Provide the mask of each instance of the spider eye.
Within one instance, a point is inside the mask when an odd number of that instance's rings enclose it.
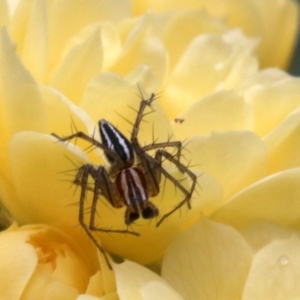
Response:
[[[157,216],[159,213],[158,209],[156,207],[148,206],[146,208],[142,210],[142,215],[144,219],[151,219]]]
[[[131,144],[127,138],[116,128],[110,123],[102,119],[99,122],[100,133],[101,139],[104,145],[105,145],[111,149],[120,157],[122,161],[129,164],[130,165],[133,163],[134,159],[133,148]],[[108,153],[104,152],[106,153],[104,153],[109,162],[112,163],[115,161],[113,157]]]

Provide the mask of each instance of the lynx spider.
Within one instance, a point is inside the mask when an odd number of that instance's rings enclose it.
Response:
[[[103,253],[108,264],[110,266],[109,262],[102,247],[92,233],[92,231],[115,233],[126,233],[139,236],[138,233],[128,230],[119,230],[100,228],[95,225],[95,221],[97,202],[101,193],[113,208],[120,208],[126,206],[125,219],[125,224],[129,225],[139,218],[141,214],[144,219],[151,219],[159,215],[159,209],[148,198],[153,197],[159,193],[159,186],[162,174],[178,188],[184,195],[184,199],[177,204],[174,208],[167,213],[163,215],[156,225],[159,226],[168,217],[186,203],[189,209],[191,209],[190,201],[196,186],[197,180],[197,176],[186,166],[181,163],[180,160],[182,145],[181,141],[169,141],[161,143],[153,143],[142,147],[138,141],[138,135],[140,124],[145,114],[144,113],[146,106],[150,107],[155,98],[155,94],[151,94],[149,99],[142,98],[132,130],[131,134],[130,141],[116,128],[110,123],[102,119],[98,123],[100,131],[101,142],[86,134],[80,131],[65,137],[60,137],[55,134],[51,134],[61,141],[68,141],[79,138],[88,142],[92,145],[103,150],[105,157],[111,165],[108,172],[104,166],[95,166],[91,164],[85,164],[78,168],[77,174],[74,180],[75,184],[81,187],[79,206],[79,222],[86,233],[91,239],[99,250]],[[163,158],[174,164],[181,172],[187,174],[192,181],[189,191],[165,169],[162,165]],[[94,181],[93,196],[89,224],[86,224],[84,218],[86,192],[91,189],[88,186],[88,180],[91,175]],[[164,149],[168,147],[178,148],[175,156]],[[151,150],[156,150],[154,158],[146,153]]]

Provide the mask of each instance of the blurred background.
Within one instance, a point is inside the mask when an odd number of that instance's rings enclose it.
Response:
[[[291,62],[290,68],[289,71],[292,75],[300,76],[300,29],[298,32],[298,41],[295,50],[293,58]],[[299,25],[299,30],[300,28],[300,23]],[[300,3],[300,0],[297,1]]]

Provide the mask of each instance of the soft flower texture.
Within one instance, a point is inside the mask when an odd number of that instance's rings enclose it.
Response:
[[[1,299],[36,299],[37,295],[43,295],[43,299],[75,299],[81,294],[89,293],[96,296],[100,296],[117,292],[113,281],[110,277],[114,274],[103,268],[101,274],[97,269],[97,258],[92,260],[87,251],[83,251],[79,244],[70,238],[64,233],[54,228],[44,225],[27,225],[19,228],[14,224],[8,229],[0,233],[0,264],[1,272],[0,276],[1,280],[0,291]],[[109,284],[104,286],[105,281]]]
[[[300,81],[273,66],[287,66],[294,42],[299,10],[293,1],[228,0],[224,1],[159,1],[91,0],[83,2],[79,0],[23,0],[10,18],[6,1],[0,1],[0,25],[5,24],[0,33],[0,199],[17,221],[22,224],[41,223],[59,228],[66,235],[76,243],[89,259],[75,258],[73,267],[78,264],[87,269],[83,285],[75,289],[79,299],[94,299],[113,292],[107,299],[158,299],[162,294],[164,299],[260,299],[280,299],[280,295],[299,296],[296,284],[289,289],[293,282],[299,282],[298,265],[300,261],[298,235],[300,224],[299,202],[300,158]],[[192,210],[182,207],[157,228],[156,221],[139,220],[128,229],[141,233],[139,237],[121,234],[94,234],[107,251],[142,264],[149,264],[161,259],[164,253],[162,278],[136,263],[112,264],[115,273],[108,271],[110,286],[116,277],[116,288],[102,293],[87,293],[89,277],[96,276],[93,282],[108,280],[100,277],[95,248],[78,225],[78,205],[80,189],[70,186],[78,167],[83,164],[107,165],[100,150],[85,151],[89,145],[79,140],[75,144],[58,142],[50,133],[66,136],[76,129],[98,137],[97,121],[103,117],[129,136],[133,122],[140,100],[139,87],[144,97],[163,91],[153,104],[154,112],[145,116],[139,135],[141,145],[154,141],[162,142],[169,139],[186,141],[183,162],[195,166],[190,168],[198,177],[198,186],[192,200]],[[123,209],[113,209],[105,199],[99,199],[97,211],[97,225],[102,228],[125,229]],[[162,216],[184,197],[168,180],[162,193],[151,199],[158,207]],[[164,163],[165,168],[188,188],[190,183],[172,164]],[[91,196],[90,192],[85,203],[87,209],[86,220],[88,224]],[[3,237],[23,231],[9,229]],[[274,68],[259,70],[259,65]]]
[[[131,262],[113,265],[114,273],[109,270],[107,265],[102,257],[91,257],[87,249],[78,244],[64,233],[52,227],[44,225],[27,225],[19,228],[14,224],[8,230],[0,232],[0,266],[1,270],[0,277],[1,282],[0,289],[1,299],[19,299],[30,300],[39,297],[46,300],[60,299],[65,300],[71,299],[82,300],[97,300],[138,299],[142,295],[148,295],[142,299],[156,300],[158,295],[166,299],[184,299],[175,291],[160,277],[144,267]],[[100,271],[98,265],[102,266]]]

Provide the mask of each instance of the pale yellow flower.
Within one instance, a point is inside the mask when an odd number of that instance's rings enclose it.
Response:
[[[102,257],[98,261],[94,251],[86,245],[77,243],[60,230],[44,225],[27,225],[20,228],[13,224],[10,228],[0,233],[0,258],[1,273],[0,278],[1,282],[0,291],[1,299],[35,299],[39,297],[50,300],[57,299],[95,300],[108,299],[145,299],[154,300],[160,297],[167,300],[184,299],[159,276],[142,266],[131,262],[125,262],[121,264],[113,264],[114,273],[110,270]],[[97,268],[102,265],[101,271]]]
[[[153,139],[164,142],[172,135],[173,139],[188,140],[184,154],[187,162],[191,160],[200,187],[193,196],[191,212],[185,207],[171,216],[157,229],[155,221],[138,220],[131,228],[142,236],[96,234],[105,250],[146,265],[161,258],[175,236],[183,229],[198,220],[200,211],[207,217],[233,226],[242,231],[258,219],[275,222],[281,226],[293,225],[296,230],[299,223],[297,201],[300,195],[296,187],[300,165],[299,152],[299,80],[275,68],[258,71],[259,65],[255,52],[257,47],[261,63],[265,65],[285,66],[292,51],[297,21],[296,4],[290,1],[273,1],[264,5],[254,1],[223,1],[222,5],[207,1],[189,2],[147,1],[86,1],[84,6],[80,0],[53,1],[23,0],[10,19],[5,1],[0,3],[0,24],[5,24],[0,33],[0,198],[16,220],[22,223],[42,223],[54,225],[64,230],[79,243],[89,242],[78,224],[78,206],[80,187],[75,191],[69,186],[75,175],[77,166],[87,163],[107,165],[100,152],[96,150],[85,152],[87,144],[78,140],[77,145],[60,143],[49,134],[68,135],[72,132],[72,121],[76,128],[98,138],[97,121],[102,118],[112,122],[128,137],[132,127],[124,118],[133,123],[136,113],[140,99],[137,86],[141,87],[144,96],[163,91],[162,95],[153,103],[154,113],[146,116],[139,137],[141,144],[151,143]],[[186,241],[175,243],[175,256],[182,251],[180,247],[190,245],[192,254],[183,256],[183,261],[174,272],[181,272],[186,279],[181,287],[167,276],[168,264],[178,264],[173,256],[166,255],[163,275],[179,294],[143,267],[128,262],[121,265],[114,265],[118,295],[138,295],[142,299],[157,299],[159,291],[167,299],[198,299],[200,294],[191,286],[201,279],[198,289],[208,289],[213,297],[219,290],[198,273],[191,274],[189,268],[197,259],[205,265],[206,257],[217,258],[210,279],[216,276],[222,284],[218,285],[225,295],[242,296],[246,281],[256,277],[248,271],[255,266],[254,251],[248,238],[227,225],[209,225],[220,229],[222,243],[204,249],[200,257],[194,236],[206,237],[202,220],[191,236],[188,230]],[[113,209],[105,199],[99,199],[97,226],[125,230],[124,209]],[[174,185],[168,182],[163,193],[151,199],[159,208],[161,216],[182,199],[182,193],[174,191]],[[222,281],[229,264],[234,263],[234,247],[241,263],[236,272],[232,271],[228,285]],[[222,231],[231,243],[227,252],[217,252],[223,244]],[[183,177],[175,166],[164,165],[177,179]],[[287,198],[291,204],[290,209],[282,213]],[[246,36],[240,28],[228,29],[238,25],[252,37]],[[84,293],[77,299],[93,299]],[[90,206],[91,192],[86,201],[86,208]],[[274,51],[275,46],[280,38],[280,49]],[[255,286],[250,280],[248,290]],[[190,183],[184,179],[183,184],[188,187]],[[295,238],[289,242],[297,245]]]

